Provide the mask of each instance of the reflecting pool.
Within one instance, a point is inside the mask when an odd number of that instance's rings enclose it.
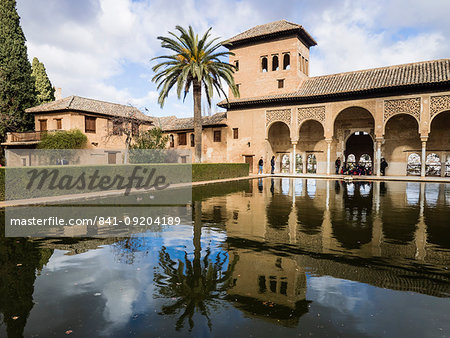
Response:
[[[71,238],[37,239],[0,237],[0,337],[38,336],[115,337],[237,336],[249,337],[316,335],[343,336],[375,336],[444,337],[450,334],[450,184],[402,182],[350,182],[308,179],[266,178],[193,187],[192,220],[189,224],[155,227],[146,233],[128,237],[75,239]]]

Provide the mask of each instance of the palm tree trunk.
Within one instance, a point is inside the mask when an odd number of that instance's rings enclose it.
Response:
[[[193,204],[194,208],[193,213],[194,211],[193,219],[194,217],[193,241],[194,249],[194,256],[193,265],[194,279],[197,287],[200,281],[201,275],[201,244],[202,222],[202,201],[194,201]]]
[[[197,81],[193,81],[193,88],[194,110],[194,130],[195,152],[195,163],[201,163],[202,161],[201,156],[202,158],[202,127],[201,104],[201,83]]]

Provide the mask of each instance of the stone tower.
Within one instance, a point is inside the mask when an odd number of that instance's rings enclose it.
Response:
[[[296,92],[302,81],[309,76],[309,48],[317,44],[314,40],[302,26],[283,20],[278,21],[254,27],[226,41],[225,46],[236,55],[230,57],[230,63],[238,67],[238,71],[235,72],[235,82],[239,86],[240,98],[259,97],[267,95],[273,95]],[[234,97],[230,91],[230,97]]]

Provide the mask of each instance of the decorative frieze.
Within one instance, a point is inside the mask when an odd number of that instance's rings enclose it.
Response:
[[[421,103],[420,98],[409,98],[407,99],[403,99],[385,100],[384,103],[384,116],[383,114],[384,121],[387,121],[391,116],[402,113],[409,114],[413,116],[418,120],[420,120],[420,107]]]
[[[291,110],[289,109],[280,109],[276,110],[270,110],[266,111],[266,126],[270,125],[273,121],[274,122],[278,121],[286,123],[290,128],[291,122]]]
[[[435,115],[445,110],[450,110],[450,95],[442,95],[440,96],[432,96],[430,101],[430,116],[431,118]]]
[[[325,106],[315,106],[313,107],[304,107],[298,108],[298,124],[300,125],[303,121],[311,119],[317,120],[323,124],[325,121]]]

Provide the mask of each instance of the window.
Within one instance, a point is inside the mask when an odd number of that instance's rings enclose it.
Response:
[[[278,81],[278,88],[281,89],[279,88],[284,88],[284,79],[280,79],[276,81]]]
[[[57,130],[61,130],[62,128],[62,119],[55,119],[56,123],[56,128]]]
[[[238,139],[238,128],[233,128],[233,139]]]
[[[262,57],[261,60],[261,68],[262,72],[267,72],[268,70],[268,61],[267,57]]]
[[[193,147],[195,146],[195,136],[194,134],[190,134],[190,146]]]
[[[291,54],[288,53],[284,54],[283,59],[283,70],[289,70],[290,68],[290,55]]]
[[[41,119],[43,120],[39,120],[40,127],[40,131],[47,131],[47,120],[45,119]]]
[[[139,136],[139,124],[136,122],[132,122],[132,136]]]
[[[221,142],[221,132],[220,130],[216,130],[215,132],[214,130],[214,142]]]
[[[278,55],[273,55],[272,58],[272,71],[277,71],[279,68],[279,60]]]
[[[309,60],[305,59],[305,74],[307,74],[308,76],[309,70],[309,66],[308,61]]]
[[[170,143],[170,147],[173,148],[174,146],[174,136],[171,134],[169,137]]]
[[[235,70],[236,72],[239,71],[239,61],[237,60],[234,61]]]
[[[85,116],[85,132],[88,133],[95,133],[96,131],[96,118],[94,117],[89,116]]]
[[[113,135],[117,135],[121,136],[122,134],[122,122],[118,121],[113,121]]]
[[[186,133],[179,133],[178,136],[178,144],[181,145],[186,145],[187,143],[186,137]]]

